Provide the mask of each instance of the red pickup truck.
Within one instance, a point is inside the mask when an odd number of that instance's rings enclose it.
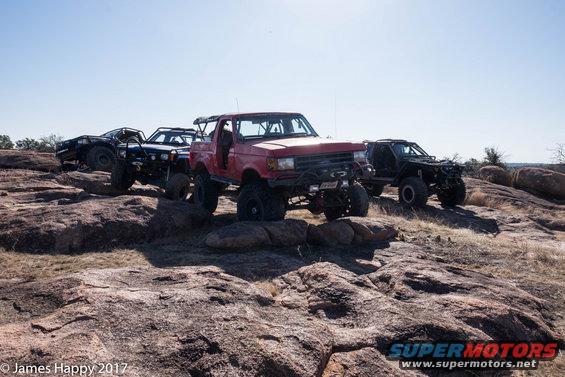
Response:
[[[308,209],[316,214],[323,213],[330,220],[345,216],[366,216],[368,209],[368,196],[364,188],[356,182],[357,178],[372,171],[367,162],[365,144],[340,141],[319,137],[305,117],[298,113],[269,112],[264,113],[239,113],[197,118],[194,122],[205,141],[193,141],[190,152],[190,165],[195,178],[195,185],[193,197],[195,204],[214,212],[222,189],[229,185],[235,185],[240,187],[237,203],[237,218],[241,221],[249,220],[266,221],[283,219],[287,210],[298,209]]]

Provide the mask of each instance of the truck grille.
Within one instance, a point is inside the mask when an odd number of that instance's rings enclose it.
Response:
[[[322,167],[323,165],[335,163],[349,163],[353,161],[353,156],[352,152],[343,152],[339,153],[325,154],[316,155],[300,156],[295,158],[295,171],[303,171],[311,168],[318,167]]]

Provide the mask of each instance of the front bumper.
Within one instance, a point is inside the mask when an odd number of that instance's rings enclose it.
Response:
[[[297,172],[282,174],[275,178],[267,180],[270,188],[283,188],[288,187],[308,190],[306,189],[313,185],[320,185],[325,182],[344,181],[348,181],[358,179],[371,174],[374,168],[369,164],[362,164],[358,162],[338,162],[340,163],[325,164],[321,166],[316,166],[302,172]]]
[[[66,147],[59,149],[55,151],[55,157],[59,159],[61,162],[68,161],[73,161],[78,159],[78,155],[77,151],[75,147],[69,146],[71,147]]]

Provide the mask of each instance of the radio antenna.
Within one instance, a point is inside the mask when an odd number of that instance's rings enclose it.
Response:
[[[238,99],[236,96],[235,98],[237,109],[238,114],[240,112]]]
[[[335,88],[334,91],[334,138],[337,138],[337,94]]]

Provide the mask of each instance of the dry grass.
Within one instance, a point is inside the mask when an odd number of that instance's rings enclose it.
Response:
[[[496,199],[489,195],[484,193],[479,190],[469,192],[465,200],[465,205],[472,205],[481,207],[485,207],[497,209],[511,213],[521,210],[515,207],[510,204]]]
[[[484,193],[480,191],[473,191],[468,194],[465,203],[466,205],[485,206],[483,207],[497,208],[500,203],[495,200],[491,197]]]
[[[433,251],[453,257],[460,255],[467,261],[474,261],[472,265],[481,265],[481,269],[493,267],[496,276],[515,277],[520,274],[528,274],[543,280],[551,277],[565,284],[565,244],[559,241],[547,242],[530,241],[526,239],[521,240],[477,232],[466,228],[461,228],[445,223],[440,219],[418,212],[411,212],[408,218],[397,209],[390,209],[372,206],[370,216],[375,217],[382,217],[382,213],[386,213],[386,219],[399,229],[400,236],[409,242],[430,246]],[[440,242],[435,240],[440,236]]]
[[[268,293],[273,297],[276,297],[279,293],[279,291],[276,285],[270,281],[266,280],[268,281],[260,281],[255,283],[256,286],[261,289]]]
[[[0,250],[0,264],[3,268],[0,272],[0,279],[21,278],[28,280],[32,280],[76,272],[90,268],[114,268],[134,266],[148,266],[150,264],[142,254],[134,250],[116,250],[112,252],[93,252],[74,255],[54,254],[41,254],[14,252]]]

